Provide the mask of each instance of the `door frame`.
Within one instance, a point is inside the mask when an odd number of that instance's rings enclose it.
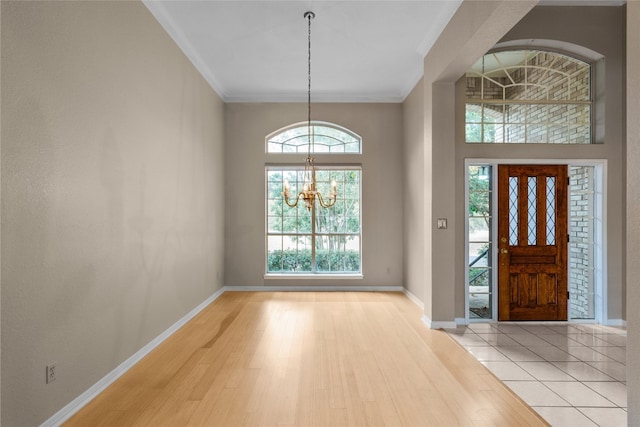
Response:
[[[595,168],[595,182],[594,215],[596,219],[594,230],[596,244],[594,248],[594,285],[595,319],[570,319],[571,305],[568,301],[568,321],[575,323],[588,323],[607,324],[608,319],[607,302],[607,287],[606,283],[607,271],[607,214],[606,210],[607,202],[607,169],[608,163],[606,159],[530,159],[498,158],[464,158],[464,231],[464,261],[469,259],[468,246],[468,202],[469,186],[468,167],[476,165],[492,165],[492,181],[494,186],[491,199],[492,216],[496,218],[497,210],[497,166],[503,164],[517,164],[545,165],[565,164],[569,166],[591,166]],[[469,319],[469,295],[466,285],[469,279],[468,261],[464,265],[465,324],[480,322],[497,322],[498,296],[497,289],[498,283],[497,272],[498,264],[497,247],[498,231],[497,222],[493,222],[491,231],[492,253],[492,308],[492,319]],[[568,280],[570,280],[571,267],[568,265]],[[571,230],[570,220],[567,231]],[[571,248],[567,244],[567,252]],[[571,286],[568,281],[567,287]]]

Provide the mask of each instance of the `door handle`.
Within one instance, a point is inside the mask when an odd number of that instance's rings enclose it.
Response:
[[[507,254],[508,252],[508,250],[504,248],[502,248],[501,250],[500,248],[500,253],[503,254]]]

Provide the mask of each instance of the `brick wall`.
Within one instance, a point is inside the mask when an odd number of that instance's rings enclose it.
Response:
[[[593,182],[595,170],[590,166],[579,166],[570,168],[570,193],[569,210],[570,232],[569,255],[569,285],[571,309],[569,315],[573,319],[594,319],[594,314],[593,248],[593,205],[594,187]]]
[[[546,52],[540,52],[527,60],[526,68],[522,66],[508,70],[510,78],[493,76],[489,79],[471,75],[467,77],[466,94],[468,101],[473,99],[494,100],[533,100],[590,101],[590,67],[584,63],[562,55]],[[504,142],[527,143],[591,143],[590,129],[591,113],[590,105],[560,104],[527,104],[485,105],[485,122],[489,123],[495,121],[504,122],[504,126],[496,125],[495,142],[501,142],[504,134]]]

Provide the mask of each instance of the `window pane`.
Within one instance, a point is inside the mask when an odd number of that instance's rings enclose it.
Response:
[[[526,143],[547,143],[547,125],[533,125],[527,125],[527,136]]]
[[[311,252],[308,250],[303,250],[299,251],[293,250],[276,251],[278,250],[268,252],[268,272],[293,273],[311,273]]]
[[[490,219],[489,217],[485,218],[481,217],[469,217],[469,242],[488,242],[490,239],[489,233],[490,233],[489,223]]]
[[[490,189],[489,181],[490,183],[490,173],[491,169],[490,166],[469,166],[468,172],[469,176],[469,187],[470,191],[481,191],[488,192]]]
[[[488,288],[489,284],[489,273],[490,269],[485,267],[471,267],[469,270],[469,287],[481,287]],[[488,289],[474,289],[470,292],[478,291],[476,292],[488,292]]]
[[[268,219],[268,231],[271,232],[279,232],[283,231],[282,224],[282,217],[278,216],[269,216]]]
[[[590,105],[572,105],[567,107],[567,121],[569,124],[578,125],[588,124],[590,121]]]
[[[528,106],[520,104],[510,104],[505,106],[505,122],[512,124],[525,124],[528,111]]]
[[[482,77],[477,76],[473,73],[468,73],[466,80],[466,93],[467,99],[480,99],[482,95],[481,85]]]
[[[506,76],[503,72],[498,76],[492,76],[489,78],[483,78],[483,99],[503,99],[503,87],[507,82]]]
[[[337,273],[346,272],[351,273],[360,271],[359,236],[355,235],[328,236],[323,235],[316,238],[316,267],[318,272],[328,272]]]
[[[469,267],[488,267],[489,265],[488,261],[489,257],[489,242],[484,242],[479,243],[469,242]]]
[[[492,319],[492,313],[490,301],[491,301],[490,294],[475,291],[469,293],[469,319]]]
[[[521,125],[507,124],[505,127],[505,143],[524,143],[525,139],[525,125]]]
[[[483,131],[483,142],[490,143],[502,143],[504,138],[504,126],[500,122],[495,124],[485,124]]]
[[[543,105],[529,105],[527,111],[527,124],[542,123],[546,123],[548,120],[548,105]]]
[[[282,243],[282,236],[268,236],[267,242],[268,252],[268,271],[279,272],[283,270]]]
[[[466,123],[480,123],[483,121],[482,116],[482,104],[470,104],[472,103],[466,105]]]
[[[345,143],[344,147],[344,151],[350,153],[359,153],[360,151],[360,143],[356,141],[357,142],[353,142]]]
[[[574,127],[569,127],[569,144],[589,144],[591,141],[590,128],[587,126],[578,126]]]
[[[590,90],[590,68],[588,64],[584,64],[579,67],[580,71],[571,76],[571,80],[569,96],[570,100],[581,101],[589,101],[591,97]]]
[[[549,143],[564,144],[569,144],[569,139],[568,135],[569,135],[568,127],[564,125],[558,126],[560,125],[553,125],[548,127],[548,135]]]
[[[465,127],[466,137],[466,141],[471,143],[474,142],[483,142],[482,135],[482,124],[478,123],[479,124],[471,123],[467,123]]]
[[[550,74],[553,78],[553,83],[548,86],[549,100],[569,100],[569,90],[567,80],[564,76],[559,73],[554,73]]]

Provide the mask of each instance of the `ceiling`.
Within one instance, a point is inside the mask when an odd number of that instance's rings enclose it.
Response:
[[[312,102],[401,102],[422,76],[423,58],[460,5],[461,0],[357,1],[296,0],[280,1],[226,1],[144,0],[147,7],[219,95],[227,102],[274,102],[307,101],[307,21],[302,15],[309,9],[317,15],[312,21]]]
[[[423,59],[463,0],[256,0],[143,0],[146,6],[213,88],[225,102],[304,102],[307,98],[307,21],[303,16],[306,11],[313,11],[316,15],[312,22],[312,102],[402,102],[423,74]],[[546,6],[621,6],[626,0],[541,0],[539,4]]]

